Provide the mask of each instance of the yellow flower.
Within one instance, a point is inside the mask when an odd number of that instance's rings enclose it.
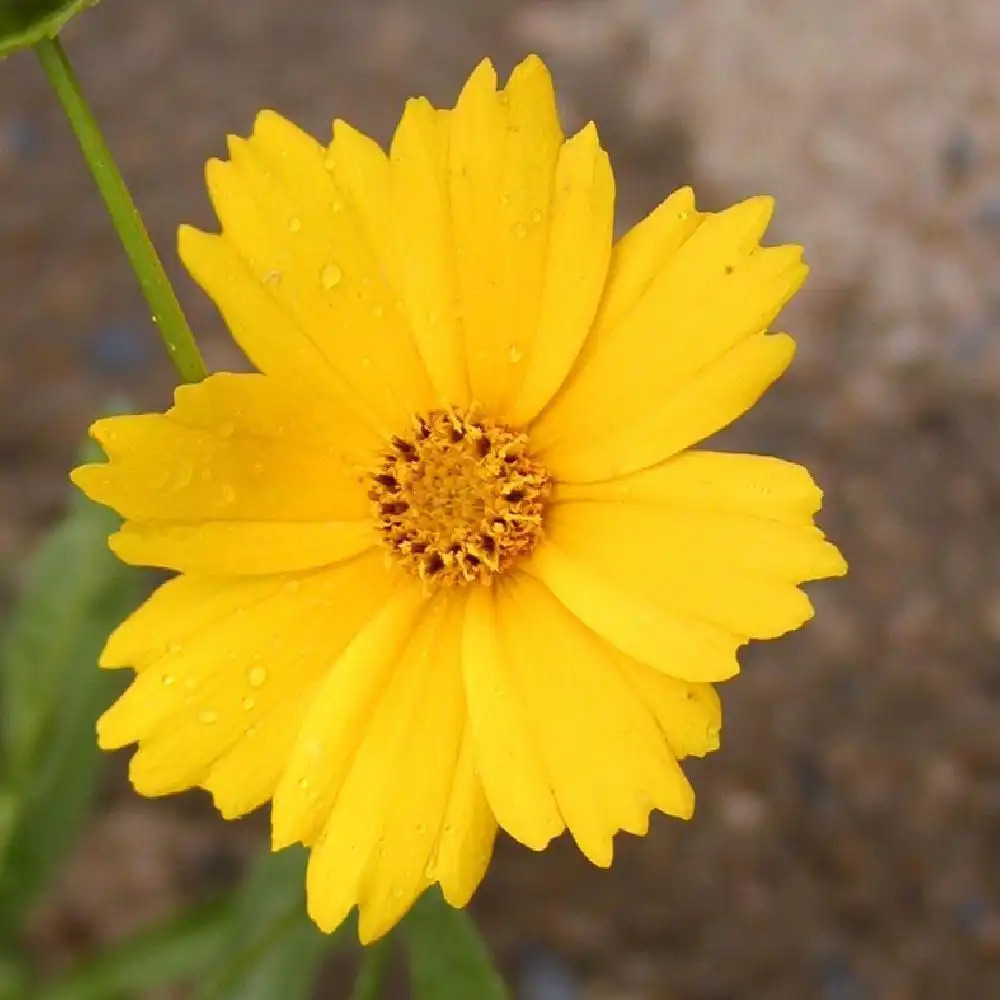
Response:
[[[845,562],[812,521],[822,495],[804,468],[772,458],[689,449],[748,410],[792,359],[793,340],[766,330],[806,275],[799,246],[759,247],[773,202],[756,197],[718,214],[698,212],[690,189],[679,190],[612,247],[613,175],[592,123],[565,140],[545,65],[528,57],[498,93],[493,66],[480,64],[450,111],[409,101],[388,152],[339,120],[326,148],[271,111],[259,114],[250,140],[231,138],[229,162],[209,162],[207,181],[223,234],[180,230],[180,254],[260,373],[220,374],[179,390],[168,412],[99,420],[92,430],[110,462],[76,469],[73,481],[126,518],[110,545],[124,561],[179,571],[109,638],[101,666],[134,668],[134,683],[98,723],[103,748],[138,742],[130,779],[146,796],[204,787],[227,818],[272,801],[273,846],[309,844],[308,907],[319,927],[330,931],[357,904],[364,941],[383,935],[433,882],[456,907],[466,904],[485,872],[498,826],[536,851],[567,829],[591,862],[609,866],[615,832],[646,833],[651,809],[690,818],[694,794],[677,761],[717,749],[721,714],[713,684],[737,673],[736,648],[801,626],[813,612],[798,583],[844,573]]]

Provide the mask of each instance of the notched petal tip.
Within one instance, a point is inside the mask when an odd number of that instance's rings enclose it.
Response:
[[[456,105],[456,111],[472,99],[480,99],[486,95],[496,95],[498,79],[495,67],[490,57],[486,57],[479,62],[464,85],[459,95]]]

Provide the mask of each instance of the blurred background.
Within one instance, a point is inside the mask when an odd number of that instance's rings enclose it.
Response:
[[[800,344],[793,370],[721,445],[778,454],[806,463],[828,493],[822,522],[852,563],[848,579],[813,588],[818,618],[798,635],[749,649],[742,678],[724,688],[723,751],[688,768],[699,795],[694,822],[657,821],[647,839],[619,838],[613,870],[594,870],[565,842],[539,856],[505,841],[473,908],[522,1000],[916,1000],[1000,996],[1000,212],[1000,6],[993,0],[549,0],[243,0],[238,4],[105,2],[73,23],[64,40],[213,369],[244,367],[209,303],[181,273],[172,250],[178,222],[212,225],[201,174],[206,158],[223,154],[225,133],[247,134],[257,108],[275,107],[326,141],[335,115],[386,141],[405,98],[419,93],[449,105],[475,62],[490,54],[504,75],[528,50],[542,53],[554,73],[568,130],[595,118],[617,173],[620,227],[630,225],[679,184],[692,183],[706,209],[765,191],[779,199],[771,240],[804,242],[813,275],[783,320]],[[173,376],[79,152],[34,59],[25,53],[0,66],[0,609],[19,591],[19,565],[69,501],[66,473],[90,420],[115,394],[141,409],[168,406]],[[201,793],[145,802],[128,790],[123,754],[107,757],[99,810],[30,927],[29,946],[53,966],[235,882],[266,827],[266,816],[224,824]],[[332,973],[320,995],[347,995]]]

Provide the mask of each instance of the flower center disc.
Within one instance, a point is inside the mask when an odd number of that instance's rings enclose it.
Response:
[[[407,438],[393,437],[391,448],[371,477],[369,495],[380,534],[394,556],[421,579],[436,584],[465,584],[477,580],[487,583],[521,557],[531,552],[540,538],[544,504],[551,490],[551,481],[544,468],[527,454],[527,435],[486,419],[475,419],[450,410],[436,410],[414,419],[414,434]]]

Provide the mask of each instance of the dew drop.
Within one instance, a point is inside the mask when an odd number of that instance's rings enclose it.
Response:
[[[257,731],[257,725],[249,725],[244,731],[245,736],[248,738],[252,738],[256,735]]]
[[[295,578],[286,582],[284,586],[284,590],[289,593],[295,593],[301,588],[301,582]]]
[[[179,642],[172,642],[168,645],[167,650],[168,654],[172,655],[176,655],[183,651],[183,644]]]
[[[524,357],[523,351],[517,344],[513,344],[509,347],[508,356],[510,363],[515,364],[519,363]]]
[[[175,678],[170,674],[163,674],[161,677],[161,682],[163,686],[168,687],[173,686],[175,682]]]
[[[523,223],[519,222],[513,228],[514,235],[519,239],[524,238],[527,234],[527,227]]]
[[[241,703],[243,708],[247,711],[251,711],[256,705],[255,699],[249,696],[243,698]]]
[[[206,709],[199,712],[197,718],[199,722],[205,725],[209,725],[213,724],[218,720],[218,716],[216,712],[211,710]]]
[[[309,787],[309,781],[305,778],[300,778],[297,783],[298,787],[303,790],[307,790]]]
[[[321,272],[320,278],[323,288],[329,291],[333,289],[341,283],[343,276],[342,270],[337,264],[330,262],[325,265]]]
[[[235,424],[228,420],[219,426],[219,435],[224,438],[231,437],[235,431]]]
[[[256,688],[263,686],[267,679],[267,670],[263,667],[259,666],[250,669],[247,673],[247,680],[250,686]]]
[[[263,276],[262,280],[264,284],[277,286],[281,283],[282,273],[280,270],[273,269],[266,272]]]
[[[532,222],[536,224],[540,223],[544,217],[544,212],[540,209],[535,209],[532,213]]]
[[[373,316],[377,319],[381,319],[384,315],[384,306],[378,304],[373,307]]]
[[[288,230],[292,233],[298,233],[302,227],[301,219],[296,216],[292,216],[288,222]]]
[[[323,165],[326,170],[332,172],[335,168],[336,163],[335,156],[332,149],[325,154],[323,161]]]
[[[234,502],[236,498],[236,492],[231,484],[226,483],[222,486],[221,491],[222,499],[225,504],[230,504]]]
[[[683,210],[679,212],[677,217],[679,221],[686,221],[690,216],[690,211],[687,210]]]
[[[401,887],[397,886],[393,886],[391,892],[393,899],[401,899],[403,895],[403,891]]]

